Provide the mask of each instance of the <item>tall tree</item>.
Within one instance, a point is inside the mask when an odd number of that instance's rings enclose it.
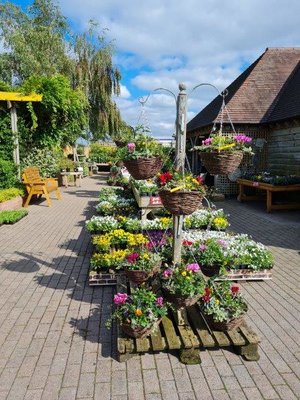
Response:
[[[120,91],[120,86],[119,84],[121,77],[119,70],[114,67],[112,60],[113,44],[106,41],[105,31],[101,36],[96,34],[97,25],[92,21],[90,21],[90,27],[88,31],[75,36],[75,70],[73,82],[75,87],[78,86],[85,92],[89,102],[90,107],[89,120],[89,126],[94,140],[101,138],[108,134],[111,134],[117,130],[121,120],[120,114],[115,103],[112,99],[112,94],[119,95]]]
[[[32,6],[28,7],[27,13],[24,13],[21,8],[11,3],[6,3],[0,6],[0,21],[2,29],[0,32],[6,51],[0,55],[0,65],[7,68],[0,68],[0,80],[20,83],[25,79],[32,75],[47,76],[51,76],[57,73],[70,74],[72,69],[72,61],[68,55],[69,45],[64,39],[68,32],[68,25],[65,18],[60,12],[59,8],[50,0],[34,0]],[[9,76],[6,71],[10,71]]]

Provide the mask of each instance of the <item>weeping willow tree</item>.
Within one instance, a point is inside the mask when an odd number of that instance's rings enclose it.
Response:
[[[86,32],[75,37],[75,46],[74,46],[76,58],[75,63],[75,71],[73,79],[74,87],[80,87],[86,94],[90,106],[89,117],[89,127],[92,134],[92,139],[95,140],[105,137],[108,133],[110,135],[117,131],[121,120],[119,111],[115,103],[112,99],[112,95],[120,95],[120,83],[121,76],[119,70],[114,67],[112,60],[113,47],[112,43],[106,41],[105,32],[100,35],[96,34],[97,25],[90,21],[90,29]]]

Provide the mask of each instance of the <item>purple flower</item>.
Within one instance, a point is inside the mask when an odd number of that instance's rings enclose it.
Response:
[[[208,138],[202,141],[202,145],[210,145],[212,142],[212,138]]]
[[[135,147],[136,147],[135,143],[128,143],[127,146],[129,152],[134,152],[135,151]]]
[[[118,294],[114,295],[114,304],[119,305],[126,303],[126,301],[128,297],[128,295],[124,293],[116,293]]]
[[[225,240],[221,239],[219,241],[218,239],[218,244],[219,244],[224,247],[226,248],[227,246],[227,244]]]
[[[163,276],[164,278],[168,278],[173,274],[173,270],[169,268],[164,271],[163,272]]]
[[[156,305],[160,307],[164,306],[163,305],[163,297],[158,297],[156,300]]]
[[[198,263],[191,263],[193,264],[188,264],[186,267],[187,270],[190,271],[196,272],[200,270],[200,267]]]
[[[205,245],[200,245],[199,248],[200,251],[205,251],[207,248],[207,246]]]
[[[129,254],[126,258],[128,262],[132,264],[133,263],[139,258],[139,253],[133,253]]]

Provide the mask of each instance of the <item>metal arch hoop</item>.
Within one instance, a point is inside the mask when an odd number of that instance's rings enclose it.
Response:
[[[220,91],[215,85],[208,83],[202,83],[197,85],[192,89],[191,93],[198,88],[202,86],[208,86],[212,87],[217,90],[218,94],[222,97],[224,98],[228,95],[228,91],[229,90],[225,89],[221,92]]]
[[[147,97],[146,98],[142,97],[139,97],[138,99],[139,103],[143,106],[148,100],[152,93],[154,93],[156,91],[165,91],[172,95],[173,99],[174,98],[176,104],[176,95],[171,91],[167,89],[163,88],[157,88],[153,90],[147,95]]]

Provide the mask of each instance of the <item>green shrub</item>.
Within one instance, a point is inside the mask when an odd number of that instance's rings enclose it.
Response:
[[[93,143],[90,147],[90,153],[89,158],[90,156],[91,160],[99,163],[111,163],[115,161],[116,153],[117,149],[115,146],[108,144]]]
[[[17,169],[13,162],[11,161],[0,159],[0,189],[5,189],[13,187],[18,183],[17,173]]]
[[[41,176],[46,177],[55,177],[59,171],[59,159],[60,155],[54,150],[50,148],[33,148],[29,154],[22,160],[22,168],[34,166],[38,167],[40,172]]]
[[[0,203],[13,199],[18,196],[23,196],[24,194],[24,193],[23,189],[17,188],[8,188],[10,189],[6,189],[0,190]]]
[[[9,211],[11,210],[0,211],[0,225],[5,224],[13,224],[18,221],[24,217],[28,214],[28,210],[24,209],[18,209],[20,210],[15,210]]]

